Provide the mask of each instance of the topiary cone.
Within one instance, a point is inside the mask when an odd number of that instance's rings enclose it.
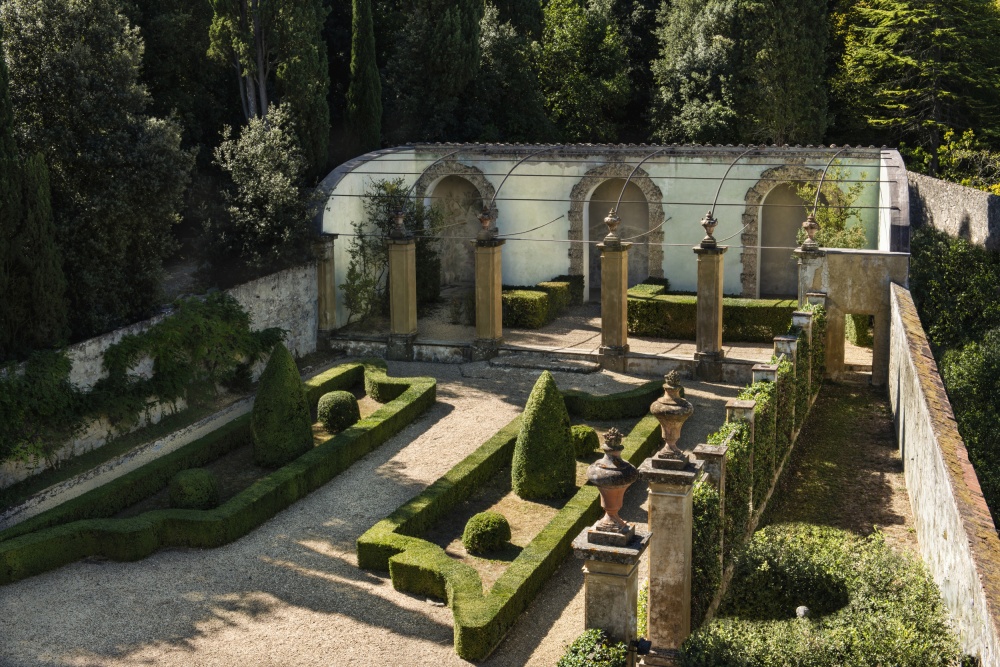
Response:
[[[293,460],[313,447],[313,441],[310,412],[301,379],[294,360],[284,344],[278,343],[274,348],[259,382],[257,395],[251,416],[251,429],[255,464],[264,467],[279,467]]]
[[[562,397],[551,374],[545,370],[537,381],[529,397],[523,414],[521,428],[515,446],[512,464],[512,489],[520,497],[526,499],[558,498],[567,496],[576,489],[576,472],[575,451],[571,434],[569,416]]]

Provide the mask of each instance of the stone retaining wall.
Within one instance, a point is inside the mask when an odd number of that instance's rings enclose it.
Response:
[[[899,445],[922,556],[940,590],[961,640],[963,650],[980,658],[983,667],[1000,667],[1000,540],[957,425],[927,338],[908,290],[893,283],[891,287],[891,336],[889,389]]]
[[[954,237],[959,237],[992,250],[1000,251],[1000,197],[983,191],[919,174],[908,172],[910,195],[911,224],[914,228],[929,225]]]

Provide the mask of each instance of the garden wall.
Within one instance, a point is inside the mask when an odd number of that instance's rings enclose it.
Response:
[[[992,250],[1000,251],[1000,197],[983,191],[919,174],[908,172],[910,195],[911,224],[914,228],[929,225],[954,237],[959,237]]]
[[[1000,667],[1000,540],[958,429],[951,406],[910,293],[907,289],[893,283],[891,288],[890,397],[911,505],[922,555],[950,611],[964,651],[981,659],[983,667]]]

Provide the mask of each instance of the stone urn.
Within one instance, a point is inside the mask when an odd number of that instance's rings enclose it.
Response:
[[[652,404],[650,408],[651,414],[659,421],[664,445],[653,459],[678,459],[686,461],[686,456],[677,446],[683,425],[694,412],[694,406],[682,397],[683,389],[679,383],[679,377],[677,371],[672,371],[664,377],[664,395]]]
[[[808,237],[803,242],[801,248],[805,251],[816,251],[819,247],[815,237],[821,226],[817,222],[814,215],[810,213],[802,224],[802,228]]]
[[[699,245],[703,248],[717,248],[717,242],[713,235],[714,231],[718,224],[717,220],[714,216],[712,211],[708,211],[700,223],[706,233],[706,235]]]
[[[612,428],[604,435],[604,443],[601,448],[605,456],[590,466],[587,471],[587,479],[598,489],[605,514],[588,532],[589,542],[614,546],[625,546],[634,535],[634,528],[618,516],[626,490],[638,477],[638,471],[633,465],[621,458],[621,453],[624,448],[621,443],[622,435],[616,428]]]
[[[605,217],[604,221],[609,230],[609,232],[604,239],[604,244],[613,246],[620,244],[621,240],[617,232],[618,228],[622,221],[613,207],[609,212],[608,216]]]

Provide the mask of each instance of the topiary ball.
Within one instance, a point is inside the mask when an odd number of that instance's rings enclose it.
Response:
[[[273,468],[282,466],[313,448],[312,420],[309,407],[299,373],[294,360],[288,350],[281,342],[274,347],[259,383],[257,395],[251,414],[251,431],[255,464],[262,467]]]
[[[599,437],[593,428],[585,425],[575,425],[571,427],[571,434],[574,447],[577,458],[583,458],[597,451],[600,445]]]
[[[329,433],[335,433],[343,430],[355,424],[361,418],[357,401],[352,393],[345,391],[334,391],[325,394],[320,398],[317,411],[319,420]]]
[[[474,554],[483,554],[496,551],[508,543],[511,537],[511,531],[508,521],[502,514],[492,511],[486,511],[474,515],[466,524],[462,537],[462,543],[468,552]]]
[[[181,509],[209,509],[218,505],[219,499],[219,490],[216,476],[208,470],[202,469],[187,469],[176,473],[169,482],[169,495],[171,507]]]

